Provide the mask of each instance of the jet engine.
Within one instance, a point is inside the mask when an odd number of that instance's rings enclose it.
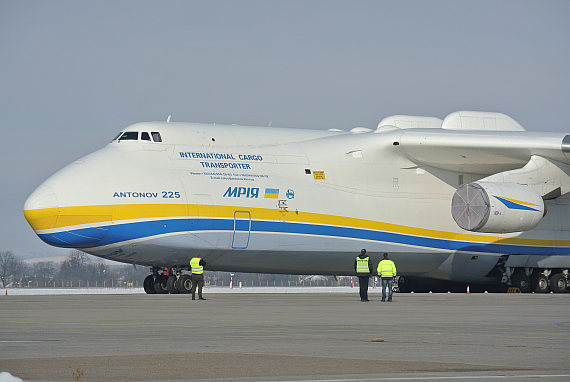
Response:
[[[452,199],[452,206],[451,210],[453,218],[460,228],[470,231],[492,233],[506,233],[524,231],[534,228],[540,221],[545,213],[544,201],[540,195],[529,187],[514,183],[504,183],[484,182],[480,181],[464,184],[457,189]]]

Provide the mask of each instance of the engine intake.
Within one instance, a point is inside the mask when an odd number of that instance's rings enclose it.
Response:
[[[473,182],[461,186],[456,191],[453,197],[451,210],[453,218],[459,227],[468,231],[492,233],[505,233],[525,231],[532,229],[538,224],[544,215],[545,209],[544,202],[541,196],[531,188],[519,184],[511,183]]]

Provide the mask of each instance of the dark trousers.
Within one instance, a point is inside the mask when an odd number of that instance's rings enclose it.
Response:
[[[204,275],[202,274],[192,274],[192,282],[191,293],[193,298],[195,298],[195,293],[197,285],[198,287],[198,295],[200,299],[202,296],[202,289],[204,285]]]
[[[359,280],[359,290],[361,301],[367,301],[368,299],[368,292],[369,276],[358,276]]]

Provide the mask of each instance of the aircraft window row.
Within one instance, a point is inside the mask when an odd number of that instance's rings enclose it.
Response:
[[[155,143],[156,142],[162,142],[161,136],[159,132],[151,132],[152,137]]]
[[[127,140],[139,140],[139,132],[127,131],[128,132],[123,132],[118,135],[114,140],[122,141]],[[152,136],[152,141],[157,142],[162,142],[161,136],[159,132],[151,132],[150,134],[147,132],[140,132],[140,140],[151,141]]]

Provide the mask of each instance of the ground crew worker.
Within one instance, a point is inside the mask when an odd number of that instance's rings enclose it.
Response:
[[[206,300],[202,295],[202,291],[204,284],[204,278],[203,271],[204,273],[203,267],[207,264],[204,260],[200,258],[200,254],[196,253],[195,257],[190,260],[190,265],[192,272],[192,286],[191,288],[192,300],[195,300],[195,295],[196,287],[198,287],[198,295],[200,300]]]
[[[382,293],[382,302],[386,301],[386,289],[388,286],[388,302],[392,301],[393,287],[393,282],[396,276],[396,267],[393,261],[388,258],[388,254],[384,252],[383,259],[379,262],[377,270],[378,275],[381,279]]]
[[[359,279],[359,289],[360,297],[362,302],[368,302],[368,290],[369,278],[373,271],[369,256],[366,253],[366,249],[362,249],[360,255],[355,258],[354,267]]]

